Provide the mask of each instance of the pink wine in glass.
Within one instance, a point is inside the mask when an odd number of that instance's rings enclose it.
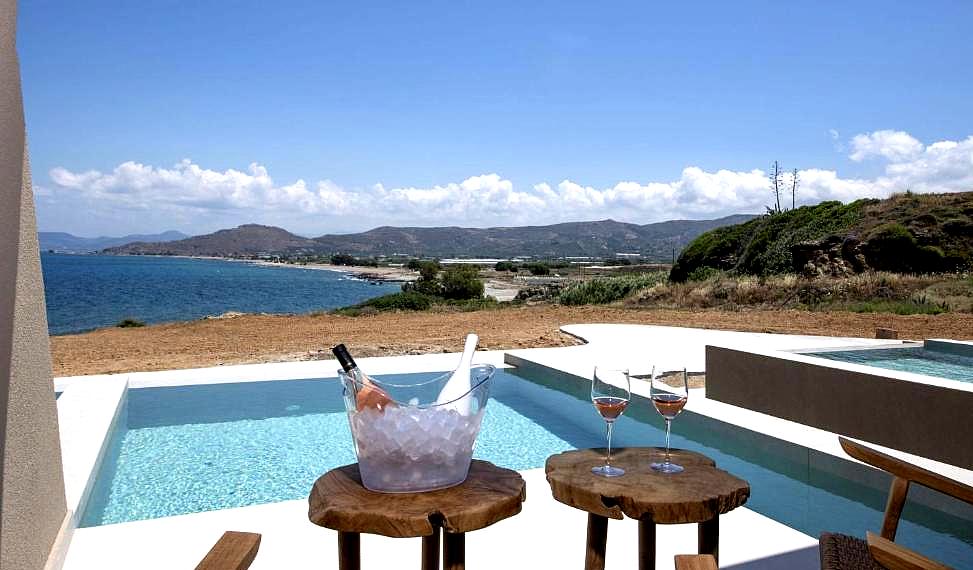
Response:
[[[602,417],[607,421],[613,421],[619,417],[624,411],[628,405],[629,401],[623,398],[606,396],[601,396],[593,398],[594,405]]]
[[[591,387],[591,400],[596,410],[605,421],[606,427],[607,451],[604,465],[594,466],[591,470],[593,474],[605,477],[615,477],[624,475],[625,469],[611,465],[612,436],[613,426],[615,422],[625,410],[631,397],[630,380],[628,370],[620,369],[614,369],[595,366]]]
[[[652,400],[658,412],[667,420],[671,420],[682,411],[687,402],[687,397],[684,395],[663,393],[653,395]]]
[[[673,420],[683,409],[686,405],[689,393],[688,384],[688,374],[685,368],[680,371],[658,372],[653,367],[650,391],[650,397],[656,409],[665,421],[665,441],[666,445],[664,462],[652,462],[649,467],[655,471],[670,474],[676,474],[684,471],[684,467],[671,462],[670,445],[671,424]]]

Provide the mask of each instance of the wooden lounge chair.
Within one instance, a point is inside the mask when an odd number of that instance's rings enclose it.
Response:
[[[819,543],[822,570],[872,569],[877,570],[942,570],[948,567],[893,542],[910,484],[915,482],[973,505],[973,487],[922,468],[839,436],[839,442],[847,454],[854,458],[890,473],[893,477],[880,535],[866,532],[866,540],[842,534],[822,533]]]
[[[248,570],[257,553],[261,538],[260,534],[244,532],[226,531],[197,566],[195,570]]]
[[[698,555],[675,555],[675,570],[717,570],[718,566],[714,556],[707,554],[702,554]]]

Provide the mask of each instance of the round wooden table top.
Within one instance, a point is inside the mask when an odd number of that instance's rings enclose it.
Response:
[[[498,467],[488,462],[473,459],[466,481],[456,486],[441,490],[418,493],[381,493],[368,490],[362,484],[358,464],[349,465],[331,470],[316,481],[309,497],[309,520],[315,524],[338,531],[376,534],[399,538],[429,536],[440,526],[448,533],[462,533],[477,530],[519,513],[525,498],[525,482],[516,471]]]
[[[567,451],[548,458],[545,469],[554,498],[560,502],[593,514],[619,519],[623,516],[663,524],[695,523],[704,522],[744,504],[749,497],[750,488],[747,482],[715,467],[714,461],[702,454],[684,450],[672,449],[670,460],[686,468],[682,473],[666,474],[654,471],[649,467],[650,463],[663,460],[665,448],[621,448],[613,451],[611,464],[626,470],[624,476],[609,478],[593,474],[590,468],[604,464],[605,449],[590,449]]]

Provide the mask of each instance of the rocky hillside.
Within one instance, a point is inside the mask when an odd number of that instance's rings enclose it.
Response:
[[[323,254],[344,253],[360,256],[394,255],[447,257],[458,256],[486,256],[507,257],[521,255],[544,257],[577,256],[611,256],[617,253],[640,253],[652,259],[669,260],[673,247],[678,251],[701,233],[722,226],[739,223],[753,217],[748,215],[739,215],[713,220],[681,220],[642,225],[624,223],[611,220],[567,223],[545,226],[478,228],[440,227],[425,228],[411,227],[381,227],[359,234],[327,235],[311,239],[297,236],[279,228],[250,225],[169,243],[137,243],[105,250],[113,254],[209,255],[217,256],[248,255],[263,253],[308,253]]]
[[[177,231],[168,231],[158,234],[136,234],[119,237],[101,237],[89,238],[76,236],[65,232],[38,232],[38,237],[41,250],[72,253],[89,253],[112,247],[119,246],[139,241],[144,242],[166,242],[184,239],[190,236]]]
[[[360,255],[388,255],[396,253],[445,257],[460,256],[490,256],[505,257],[521,255],[544,257],[575,256],[610,256],[620,252],[637,252],[654,259],[665,260],[670,258],[673,246],[678,251],[701,233],[713,228],[746,220],[752,216],[731,216],[716,220],[682,220],[643,225],[625,223],[612,220],[566,223],[544,226],[479,228],[441,227],[428,228],[406,227],[381,227],[359,234],[321,236],[315,240],[326,250],[345,252]]]
[[[849,275],[872,269],[898,272],[921,273],[962,270],[970,267],[973,256],[973,192],[948,194],[900,194],[884,200],[866,199],[847,204],[831,201],[757,218],[741,224],[719,228],[700,235],[681,254],[670,276],[675,281],[700,278],[716,270],[755,275],[764,275],[793,272],[810,276]]]
[[[233,229],[220,230],[213,233],[170,242],[136,242],[122,246],[104,249],[104,253],[115,254],[146,255],[227,256],[242,256],[285,252],[314,251],[318,245],[313,240],[295,235],[280,228],[253,224],[246,224]]]

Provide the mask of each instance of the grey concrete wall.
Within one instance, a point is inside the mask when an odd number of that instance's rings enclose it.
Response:
[[[719,347],[706,346],[706,391],[709,398],[937,460],[968,469],[973,468],[973,445],[969,439],[973,429],[973,392],[895,379],[772,356]]]
[[[18,61],[15,46],[16,5],[15,0],[0,0],[0,570],[41,570],[45,565],[67,514],[56,411],[34,209],[25,141],[25,130]]]

